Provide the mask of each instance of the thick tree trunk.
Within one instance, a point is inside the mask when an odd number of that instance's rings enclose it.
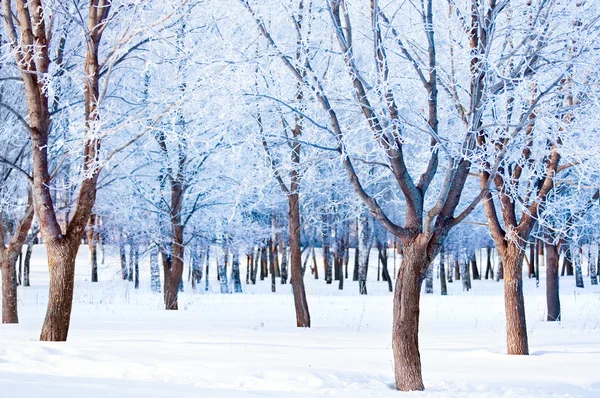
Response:
[[[441,295],[445,296],[447,293],[446,275],[445,266],[445,252],[443,248],[443,246],[440,251],[440,260],[439,267],[440,281]]]
[[[289,213],[290,257],[291,279],[297,322],[297,327],[311,327],[311,322],[310,315],[306,297],[304,281],[302,277],[301,248],[300,213],[299,198],[297,193],[288,194]]]
[[[40,341],[66,341],[70,324],[70,318],[72,307],[74,280],[75,259],[79,245],[79,237],[75,237],[68,241],[63,241],[59,243],[45,241],[47,252],[50,278],[48,306],[40,337]]]
[[[178,310],[178,295],[182,281],[182,277],[184,265],[184,228],[181,224],[177,213],[176,217],[172,217],[172,236],[171,247],[172,253],[167,254],[163,253],[164,288],[164,300],[166,310]],[[176,199],[172,202],[178,202]]]
[[[504,280],[507,339],[508,355],[529,355],[524,301],[522,275],[523,273],[523,263],[524,251],[517,244],[509,243],[507,247],[501,251]]]
[[[7,254],[0,254],[0,265],[2,280],[2,324],[9,324],[18,323],[17,292],[17,284],[15,268],[16,268],[16,257]]]
[[[420,355],[418,342],[420,293],[424,270],[429,267],[424,258],[425,251],[415,244],[411,245],[403,242],[404,255],[400,269],[398,273],[394,295],[393,326],[392,340],[394,359],[394,364],[396,389],[403,391],[425,390],[422,379]]]
[[[546,259],[546,290],[547,312],[547,321],[560,321],[561,315],[559,289],[559,247],[548,243],[545,245]]]

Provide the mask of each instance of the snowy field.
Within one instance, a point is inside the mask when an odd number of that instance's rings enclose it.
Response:
[[[41,343],[38,339],[46,308],[48,279],[43,247],[35,246],[30,288],[19,287],[19,315],[21,323],[17,325],[0,325],[0,397],[81,397],[85,398],[124,397],[394,397],[402,396],[437,397],[600,397],[600,291],[586,280],[586,289],[576,289],[573,277],[561,278],[563,322],[545,323],[545,291],[543,278],[538,289],[534,280],[524,279],[531,356],[506,356],[502,283],[474,280],[471,292],[463,292],[460,282],[449,283],[449,297],[439,296],[439,280],[434,280],[435,294],[422,296],[420,344],[426,392],[402,393],[393,390],[391,335],[392,296],[384,282],[376,282],[376,267],[369,270],[368,296],[359,296],[357,283],[346,280],[344,290],[306,276],[308,298],[313,326],[309,329],[296,329],[291,287],[278,285],[276,294],[270,293],[270,283],[266,280],[254,286],[245,285],[245,260],[242,269],[244,294],[220,295],[215,277],[215,267],[211,269],[211,292],[193,293],[187,283],[185,292],[180,294],[180,312],[162,311],[162,295],[149,292],[149,268],[147,260],[141,263],[142,288],[136,292],[132,284],[119,279],[119,266],[117,256],[108,256],[99,273],[101,283],[90,284],[86,247],[81,248],[77,264],[75,297],[68,343]]]

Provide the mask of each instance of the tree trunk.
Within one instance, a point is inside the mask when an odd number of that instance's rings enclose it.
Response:
[[[297,327],[310,327],[311,323],[309,310],[306,297],[304,281],[302,277],[301,250],[300,212],[299,197],[294,190],[288,197],[289,211],[290,259],[291,279],[297,322]]]
[[[574,275],[573,267],[572,262],[572,253],[569,247],[567,246],[564,257],[563,262],[563,268],[560,276],[564,276],[566,271],[566,276],[570,276]]]
[[[33,241],[32,241],[27,244],[27,246],[23,268],[24,268],[23,285],[23,286],[28,287],[30,286],[30,269],[31,259],[33,247]]]
[[[394,364],[396,389],[403,391],[424,390],[421,372],[421,364],[418,340],[419,322],[419,311],[421,283],[423,276],[423,271],[429,266],[423,258],[425,252],[415,244],[411,245],[403,241],[403,248],[404,254],[401,266],[397,276],[394,297],[392,346],[393,344]]]
[[[135,257],[134,241],[132,237],[130,237],[129,240],[129,253],[128,270],[127,272],[128,276],[127,280],[131,282],[133,281],[134,277],[134,255]]]
[[[260,247],[260,279],[261,281],[265,279],[267,272],[267,250],[265,246]]]
[[[89,250],[90,261],[91,271],[91,282],[98,282],[98,264],[96,230],[96,214],[91,214],[89,218],[87,233],[88,246]]]
[[[546,290],[547,312],[547,321],[560,321],[561,317],[559,287],[559,246],[546,243],[545,247],[546,257]]]
[[[487,246],[486,251],[486,266],[485,279],[494,279],[494,273],[491,260],[491,248]]]
[[[453,253],[454,263],[454,280],[458,281],[461,279],[460,262],[459,256],[457,252],[455,252]]]
[[[440,261],[439,265],[440,283],[441,295],[445,296],[447,293],[446,275],[445,266],[445,252],[443,248],[443,246],[440,251]]]
[[[477,260],[476,252],[477,251],[473,250],[470,255],[470,259],[469,261],[471,266],[472,274],[472,279],[475,280],[480,280],[481,278],[478,267]]]
[[[69,241],[55,242],[45,242],[47,253],[50,277],[48,306],[40,337],[40,341],[66,341],[70,324],[70,318],[72,307],[74,280],[75,259],[79,245],[79,237],[76,236]]]
[[[448,257],[447,263],[448,267],[447,272],[447,282],[449,283],[453,283],[453,278],[452,259],[452,254],[450,251],[450,255]]]
[[[333,257],[331,249],[331,233],[329,221],[328,217],[325,214],[323,217],[324,229],[322,233],[322,250],[323,258],[324,272],[326,284],[331,284],[333,280],[333,276],[332,273],[334,264],[333,263]]]
[[[531,243],[529,247],[528,269],[528,277],[530,278],[535,277],[535,264],[534,260],[535,256],[535,243]]]
[[[358,242],[359,248],[359,265],[358,270],[359,292],[362,296],[367,294],[367,289],[366,285],[369,259],[369,254],[372,243],[372,228],[369,215],[366,211],[360,217]]]
[[[7,324],[18,323],[17,291],[17,284],[15,268],[16,268],[16,257],[6,253],[4,254],[0,254],[0,267],[2,275],[2,324]]]
[[[573,262],[575,271],[576,287],[579,288],[584,288],[583,275],[582,271],[581,258],[582,257],[581,252],[581,248],[573,247],[571,251],[571,252],[573,256]]]
[[[156,247],[153,247],[150,252],[150,257],[151,279],[151,290],[154,292],[160,292],[161,289],[160,274],[158,259],[158,251]]]
[[[275,293],[276,291],[276,273],[275,266],[277,253],[275,250],[275,244],[270,238],[268,246],[269,262],[269,271],[271,278],[271,292]]]
[[[523,291],[523,282],[522,280],[524,252],[517,244],[509,243],[507,247],[501,251],[503,272],[504,272],[504,289],[506,317],[508,355],[529,355]]]
[[[128,278],[127,266],[126,255],[125,245],[123,241],[123,237],[121,237],[121,239],[119,243],[119,248],[121,267],[122,280],[127,280]]]
[[[220,276],[219,281],[220,279],[220,293],[225,294],[230,293],[226,269],[225,266],[225,257],[227,249],[226,247],[222,246],[223,253],[221,255],[217,254],[217,271]]]
[[[251,252],[247,254],[247,262],[246,279],[246,283],[247,285],[250,284],[250,276],[252,271],[253,261],[253,248]]]
[[[140,284],[139,277],[139,248],[136,244],[135,246],[134,253],[134,287],[135,289],[139,289],[139,282]]]
[[[598,268],[600,265],[600,246],[599,244],[597,255],[596,262],[595,264],[592,258],[590,253],[590,270],[591,285],[598,285],[598,278],[597,276]],[[591,246],[590,248],[590,252],[591,252]]]
[[[312,270],[314,274],[314,279],[318,279],[318,269],[316,257],[315,249],[314,245],[311,250],[312,254],[313,267]]]
[[[237,250],[232,249],[232,268],[231,275],[233,283],[234,291],[236,293],[242,293],[242,285],[240,275],[240,266],[239,255]]]
[[[205,270],[206,268],[205,277],[205,291],[209,291],[209,275],[210,255],[210,245],[208,245],[206,249],[206,263]],[[254,278],[253,283],[255,283],[256,278],[256,274],[254,274]]]
[[[280,275],[281,277],[281,284],[287,284],[288,276],[288,257],[287,246],[284,241],[284,234],[280,232],[279,237],[279,245],[282,254]]]

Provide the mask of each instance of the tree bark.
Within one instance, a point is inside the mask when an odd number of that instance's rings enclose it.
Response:
[[[289,213],[290,256],[291,279],[297,322],[297,327],[311,327],[311,322],[310,315],[306,297],[304,281],[302,277],[300,215],[299,196],[295,190],[288,195]]]
[[[240,264],[238,251],[232,248],[232,268],[231,275],[233,283],[234,291],[236,293],[242,293],[242,285],[240,275]]]
[[[27,247],[23,266],[24,270],[23,282],[23,286],[28,287],[30,286],[30,277],[31,261],[33,246],[33,238],[32,241],[27,244]]]
[[[362,296],[367,294],[367,289],[366,285],[369,259],[369,255],[372,243],[372,227],[369,214],[365,211],[364,211],[359,220],[359,234],[358,238],[359,252],[359,265],[358,270],[359,292]]]
[[[419,311],[421,283],[424,270],[429,266],[424,259],[424,250],[417,245],[403,242],[404,255],[400,269],[398,273],[394,295],[394,321],[392,338],[395,370],[396,389],[403,391],[425,390],[421,374],[421,365],[418,340],[419,322]]]
[[[547,313],[547,321],[560,321],[561,319],[560,299],[559,292],[559,246],[546,243],[545,247],[546,259],[546,291]]]
[[[573,247],[574,248],[570,251],[573,255],[573,262],[575,271],[576,287],[579,288],[584,288],[583,275],[582,271],[581,258],[582,257],[581,248]]]
[[[71,242],[45,242],[47,250],[48,262],[50,272],[49,295],[48,306],[40,338],[41,341],[66,341],[70,324],[70,318],[72,305],[74,282],[74,272],[76,255],[79,244],[79,237],[72,238]]]
[[[487,246],[486,251],[486,266],[485,279],[494,279],[494,273],[491,260],[491,248]]]
[[[16,257],[7,253],[2,253],[0,256],[0,267],[2,275],[2,324],[9,324],[18,323],[17,292],[17,283],[15,270],[16,264]]]
[[[529,355],[524,301],[522,276],[524,251],[517,244],[510,242],[501,252],[504,277],[504,283],[507,337],[508,355]]]
[[[445,252],[443,248],[443,246],[440,251],[440,261],[439,265],[440,283],[441,295],[445,296],[447,293],[446,275],[445,266]]]
[[[475,280],[480,280],[481,278],[478,267],[477,260],[476,252],[477,251],[473,250],[470,255],[470,259],[469,261],[471,266],[472,274],[472,279]]]
[[[158,258],[158,250],[155,245],[150,251],[150,257],[151,279],[151,290],[154,292],[160,292],[161,288],[160,276],[160,272]]]
[[[89,218],[87,233],[87,236],[89,252],[91,269],[91,282],[98,282],[98,262],[97,249],[96,218],[96,214],[91,214]]]

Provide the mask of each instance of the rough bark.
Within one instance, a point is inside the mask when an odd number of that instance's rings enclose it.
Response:
[[[420,247],[403,242],[404,255],[396,281],[394,296],[394,321],[392,337],[395,371],[396,389],[403,391],[412,391],[424,389],[421,373],[421,365],[418,340],[420,293],[424,270],[429,266],[424,258],[424,251]]]
[[[502,261],[504,276],[504,289],[506,317],[507,339],[508,355],[529,355],[524,301],[522,276],[523,272],[523,263],[524,251],[516,244],[510,242],[505,249],[501,251]]]
[[[2,253],[0,256],[0,265],[2,280],[2,323],[7,324],[18,323],[17,294],[17,284],[15,268],[16,264],[16,257],[7,253]]]
[[[311,327],[311,322],[310,315],[306,297],[304,281],[302,277],[301,248],[300,214],[299,195],[294,191],[288,196],[289,208],[289,224],[290,246],[290,257],[291,279],[296,314],[297,324],[298,327]]]
[[[79,239],[77,238],[74,244],[69,241],[69,244],[45,241],[48,255],[48,263],[50,271],[49,296],[48,306],[41,333],[40,340],[45,341],[66,341],[70,324],[73,294],[75,259],[78,247]]]

